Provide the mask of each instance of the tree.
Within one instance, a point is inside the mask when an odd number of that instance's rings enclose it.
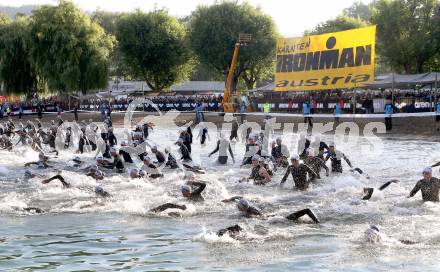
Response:
[[[358,28],[365,27],[369,25],[368,22],[365,21],[359,18],[351,17],[344,15],[339,15],[339,16],[335,18],[319,24],[312,30],[308,32],[305,33],[308,34],[321,34],[325,33],[342,31],[347,30]]]
[[[377,26],[377,49],[384,59],[396,72],[415,73],[421,73],[426,71],[426,64],[440,51],[440,42],[439,31],[440,25],[437,14],[439,6],[438,0],[378,0],[373,9],[372,20]]]
[[[8,24],[10,20],[7,14],[3,13],[0,12],[0,27],[4,26]]]
[[[375,1],[369,4],[365,4],[360,1],[358,1],[353,3],[350,7],[343,10],[343,15],[350,17],[357,18],[367,22],[371,22],[371,7],[375,5]]]
[[[61,0],[58,6],[42,6],[34,11],[31,18],[30,35],[31,54],[34,61],[42,76],[47,79],[48,85],[51,90],[56,90],[62,92],[82,91],[84,93],[90,90],[107,87],[108,79],[109,53],[113,45],[113,40],[111,36],[107,36],[102,28],[97,23],[92,21],[89,16],[80,11],[72,2]]]
[[[167,11],[163,10],[155,10],[149,13],[144,13],[139,10],[129,14],[123,15],[118,22],[116,35],[118,42],[119,49],[123,55],[124,61],[129,68],[134,77],[142,78],[152,90],[158,91],[168,88],[177,82],[186,79],[190,72],[191,68],[191,59],[190,52],[186,44],[186,31],[182,24],[175,18],[168,15]]]
[[[117,28],[117,23],[120,18],[123,14],[118,12],[113,12],[98,10],[92,13],[91,18],[101,26],[105,31],[109,35],[115,36]],[[109,75],[117,77],[117,78],[124,77],[124,78],[129,76],[129,68],[125,64],[123,60],[122,55],[117,45],[117,41],[115,39],[115,45],[112,49],[110,53],[110,62]]]
[[[199,61],[218,71],[226,77],[230,67],[234,50],[234,46],[238,39],[240,33],[252,34],[252,40],[249,46],[240,48],[235,74],[233,88],[234,88],[240,75],[246,82],[247,88],[253,88],[255,83],[262,76],[262,71],[271,66],[275,55],[276,39],[278,35],[276,29],[275,24],[272,18],[264,13],[259,9],[254,7],[247,3],[240,4],[236,2],[223,2],[209,6],[200,6],[192,13],[189,25],[189,41],[194,53],[198,56]]]
[[[37,89],[39,79],[36,68],[31,62],[30,54],[27,42],[28,34],[28,28],[29,22],[27,18],[21,17],[6,25],[0,26],[0,79],[4,85],[4,89],[7,93],[18,94],[30,94],[36,91]]]

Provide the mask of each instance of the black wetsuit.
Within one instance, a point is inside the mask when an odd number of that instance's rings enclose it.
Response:
[[[230,141],[235,138],[237,141],[238,139],[238,130],[239,126],[237,121],[234,120],[232,124],[231,134],[229,138]]]
[[[295,187],[301,190],[307,190],[311,181],[315,179],[317,175],[310,167],[304,164],[300,164],[298,167],[292,166],[294,165],[289,165],[284,176],[283,177],[280,183],[284,183],[291,173],[295,184]],[[307,172],[309,175],[309,179],[307,179]]]
[[[331,166],[332,172],[337,172],[341,173],[343,172],[342,163],[341,159],[343,158],[347,163],[350,167],[352,167],[351,163],[344,153],[337,151],[334,153],[330,151],[329,151],[326,157],[325,161],[327,161],[330,157],[331,162]]]
[[[221,164],[226,164],[228,159],[227,153],[226,155],[224,155],[220,154],[218,158],[218,163]],[[218,140],[217,143],[215,150],[213,151],[209,154],[210,156],[218,152],[220,148],[221,142],[221,140]],[[233,154],[232,149],[229,142],[227,143],[228,147],[228,150],[232,158],[233,159],[234,159],[234,155]],[[221,153],[224,151],[220,152]]]
[[[242,165],[251,164],[252,162],[252,156],[258,154],[256,155],[261,155],[261,149],[259,145],[255,143],[256,144],[246,144],[246,151],[245,156],[243,160]],[[251,149],[258,150],[255,152],[256,151],[251,151]]]
[[[108,132],[108,141],[110,146],[112,147],[117,145],[117,139],[113,132]]]
[[[113,157],[115,158],[114,159],[113,164],[115,168],[116,168],[118,172],[123,172],[124,169],[124,165],[120,156],[118,155],[117,155]]]
[[[192,161],[192,159],[190,153],[190,152],[185,144],[182,144],[179,146],[180,150],[182,157],[181,155],[181,160],[188,160]]]
[[[146,123],[142,125],[143,135],[146,140],[147,139],[149,135],[149,130],[150,126]]]
[[[45,184],[49,183],[51,181],[56,179],[60,180],[60,181],[62,184],[64,188],[69,188],[70,186],[70,184],[66,182],[62,176],[60,175],[56,175],[48,179],[43,180],[42,183]]]
[[[423,201],[426,201],[439,202],[439,198],[440,180],[434,177],[432,177],[430,181],[428,181],[424,179],[419,180],[416,184],[415,186],[410,193],[411,197],[415,195],[419,190],[421,190],[422,196]]]
[[[65,149],[69,148],[71,141],[71,130],[67,130],[66,132],[65,145],[64,147]]]
[[[188,152],[191,153],[192,136],[187,132],[183,132],[185,133],[182,133],[181,137],[183,141],[183,145],[186,147]]]
[[[124,165],[120,156],[115,154],[113,162],[111,163],[107,161],[104,161],[104,162],[101,166],[108,169],[112,169],[116,168],[118,173],[122,173],[124,169]]]
[[[254,207],[250,206],[246,209],[245,213],[245,217],[256,217],[263,216],[263,214],[257,209]]]
[[[127,152],[123,150],[119,150],[119,154],[122,155],[123,158],[126,163],[133,163],[133,161],[130,154]]]
[[[319,179],[321,178],[320,175],[321,168],[324,168],[327,172],[328,174],[329,169],[321,158],[317,157],[307,157],[304,159],[304,163],[310,167],[317,175],[318,180]]]
[[[207,138],[208,130],[207,128],[203,128],[201,136],[201,143],[202,145],[205,144],[206,138]]]
[[[105,145],[105,151],[103,153],[103,157],[106,158],[111,159],[110,151],[110,147],[106,142]]]
[[[154,164],[150,163],[151,164],[145,165],[141,168],[146,171],[149,177],[155,179],[161,177],[163,177],[163,174],[158,172],[157,168]]]
[[[163,164],[166,161],[165,156],[161,151],[157,150],[156,152],[153,152],[155,155],[157,159],[157,161],[159,164]]]
[[[204,199],[201,194],[204,190],[206,188],[206,184],[205,183],[197,182],[193,182],[192,185],[197,187],[195,190],[191,191],[189,198],[188,196],[187,198],[193,201],[203,201]]]
[[[179,205],[171,203],[166,203],[150,210],[150,211],[155,213],[162,212],[168,209],[177,209],[186,210],[186,206],[184,205]]]
[[[308,138],[307,140],[306,138],[305,143],[304,149],[300,155],[301,160],[302,159],[306,157],[306,150],[310,147],[311,143],[311,142]],[[319,149],[324,149],[329,150],[329,149],[328,145],[325,142],[321,141],[320,141],[319,145]]]
[[[170,167],[172,169],[176,169],[178,167],[177,162],[173,155],[170,152],[168,155],[167,163],[166,161],[166,166]]]

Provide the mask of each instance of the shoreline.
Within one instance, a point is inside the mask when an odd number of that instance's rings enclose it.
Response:
[[[393,118],[393,129],[384,133],[378,133],[374,130],[376,136],[381,137],[390,137],[394,136],[407,137],[415,136],[432,137],[440,136],[440,132],[436,131],[436,122],[434,116],[419,116],[417,117],[397,117]],[[364,128],[368,123],[375,122],[384,124],[384,118],[364,118],[340,117],[339,124],[346,122],[352,122],[359,126],[360,135],[363,135]],[[298,131],[298,124],[304,124],[304,117],[296,115],[289,116],[276,116],[276,122],[283,125],[275,131],[282,131],[284,127],[283,124],[290,123],[294,123],[293,132]],[[180,126],[194,120],[195,112],[180,112],[175,120],[176,124]],[[79,121],[85,120],[97,122],[101,122],[101,116],[99,112],[79,112]],[[218,126],[223,123],[223,117],[220,112],[215,112],[204,114],[205,122],[211,122]],[[113,126],[118,128],[123,127],[125,112],[114,112],[112,115]],[[313,117],[313,124],[321,123],[323,125],[333,122],[333,129],[330,133],[334,133],[337,126],[333,117]],[[159,116],[154,112],[134,112],[132,124],[137,123],[147,116]],[[262,125],[265,118],[265,115],[250,115],[245,119],[249,122],[255,122]],[[43,114],[42,123],[47,123],[57,118],[56,114]],[[74,115],[70,112],[65,112],[61,115],[64,121],[74,121]],[[29,120],[34,121],[38,115],[23,115],[22,122]],[[13,116],[12,119],[15,123],[19,122],[18,116]],[[240,116],[236,115],[240,124]],[[7,120],[5,117],[3,121]]]

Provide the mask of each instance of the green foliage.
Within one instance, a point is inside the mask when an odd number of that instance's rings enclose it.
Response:
[[[374,5],[376,1],[371,2],[373,3],[367,4],[362,3],[364,2],[359,1],[358,2],[354,2],[350,7],[343,10],[343,15],[350,17],[357,18],[367,22],[371,21],[371,9]]]
[[[277,34],[275,24],[272,18],[264,13],[259,9],[254,7],[247,3],[240,4],[236,2],[223,2],[208,6],[200,6],[192,14],[189,25],[189,41],[194,52],[198,57],[199,61],[224,75],[227,75],[231,63],[234,50],[234,46],[238,39],[240,33],[252,34],[252,40],[249,46],[240,48],[235,76],[235,81],[245,73],[246,84],[248,88],[252,88],[255,83],[262,75],[261,71],[269,68],[272,64],[275,54],[275,49]]]
[[[102,88],[106,87],[108,78],[109,53],[113,45],[113,40],[111,36],[107,36],[102,28],[87,15],[82,12],[70,1],[60,1],[59,6],[42,6],[33,12],[30,28],[30,41],[31,53],[33,60],[42,76],[47,79],[48,85],[51,90],[56,90],[62,92],[82,91],[84,93],[90,90]]]
[[[351,17],[345,15],[341,15],[333,19],[329,20],[325,22],[318,24],[312,31],[308,32],[306,32],[306,35],[315,34],[321,34],[325,33],[342,31],[347,30],[358,28],[365,27],[369,25],[369,23],[359,18]]]
[[[162,90],[167,88],[178,82],[187,78],[191,70],[191,55],[186,43],[186,32],[184,27],[177,19],[172,17],[164,10],[156,10],[149,13],[145,13],[138,11],[128,14],[122,16],[118,22],[116,36],[118,41],[118,45],[126,64],[133,75],[146,81],[149,87],[153,90]]]
[[[7,14],[3,13],[0,12],[0,27],[1,27],[8,24],[10,21],[10,20]]]
[[[123,13],[105,11],[101,10],[97,10],[92,14],[91,18],[101,26],[105,31],[109,35],[115,36],[117,29],[117,23],[120,18],[123,14]],[[123,60],[122,54],[119,49],[119,48],[115,39],[115,45],[111,50],[109,59],[110,59],[109,75],[113,77],[121,78],[125,78],[129,77],[129,68],[125,64]]]
[[[97,10],[93,12],[91,16],[92,20],[96,22],[104,29],[107,34],[115,35],[116,34],[117,22],[122,15],[122,13],[105,11],[103,10]]]
[[[0,79],[4,85],[4,89],[7,93],[20,94],[29,94],[35,92],[37,89],[39,80],[36,69],[30,60],[28,41],[28,28],[29,22],[26,18],[22,17],[8,24],[0,26]]]
[[[397,72],[414,73],[426,72],[426,64],[430,62],[435,63],[433,59],[437,56],[440,49],[440,24],[439,17],[436,13],[439,7],[439,2],[436,0],[380,0],[374,5],[372,18],[374,23],[377,24],[377,35],[378,39],[377,46],[379,54],[381,54],[386,62]]]

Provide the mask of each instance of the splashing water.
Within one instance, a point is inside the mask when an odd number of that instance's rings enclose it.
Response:
[[[291,177],[282,188],[278,184],[284,173],[280,170],[275,174],[274,181],[263,187],[237,181],[249,175],[250,169],[238,167],[245,151],[242,143],[235,143],[236,163],[223,166],[216,165],[215,158],[206,156],[216,147],[213,140],[203,147],[198,143],[193,143],[193,158],[206,169],[206,174],[196,175],[197,179],[207,183],[203,203],[191,203],[184,200],[178,188],[185,183],[182,171],[164,170],[165,178],[153,180],[132,180],[127,173],[119,175],[108,172],[104,181],[96,181],[72,166],[71,159],[75,156],[74,149],[62,151],[52,163],[72,186],[64,190],[58,182],[42,185],[40,180],[58,173],[55,169],[42,170],[31,168],[32,172],[42,176],[24,180],[24,163],[37,160],[38,154],[29,148],[19,146],[12,152],[0,151],[0,266],[2,270],[58,269],[63,271],[88,269],[103,270],[235,270],[239,271],[296,270],[376,271],[391,270],[404,270],[435,271],[439,267],[436,260],[440,253],[440,234],[439,203],[422,203],[420,194],[411,199],[405,199],[413,185],[421,178],[421,169],[439,159],[440,143],[426,139],[385,139],[383,141],[385,153],[379,155],[374,153],[360,154],[357,149],[343,150],[355,166],[361,167],[369,176],[346,172],[319,180],[306,192],[294,191]],[[242,218],[234,203],[222,203],[221,200],[240,194],[265,214],[272,216],[267,220]],[[316,225],[306,218],[294,223],[283,217],[302,208],[312,208],[323,223]],[[384,191],[375,190],[369,202],[361,200],[363,187],[378,187],[390,179],[399,179],[401,183],[393,184]],[[155,129],[149,139],[161,149],[174,143],[165,136],[170,130]],[[370,223],[380,226],[382,241],[373,245],[364,239],[364,232]],[[187,205],[187,210],[169,210],[155,215],[148,210],[167,202]],[[234,239],[227,235],[219,237],[215,234],[218,230],[238,223],[244,230]],[[93,189],[98,184],[113,196],[107,201],[97,202]],[[22,212],[25,207],[39,207],[50,212],[41,215]],[[82,154],[81,158],[89,164],[93,162],[92,154]],[[133,166],[126,165],[127,169],[142,166],[137,157]],[[122,139],[124,131],[116,130],[117,135]],[[400,240],[408,240],[415,243],[407,245]],[[288,138],[294,135],[283,135]]]

